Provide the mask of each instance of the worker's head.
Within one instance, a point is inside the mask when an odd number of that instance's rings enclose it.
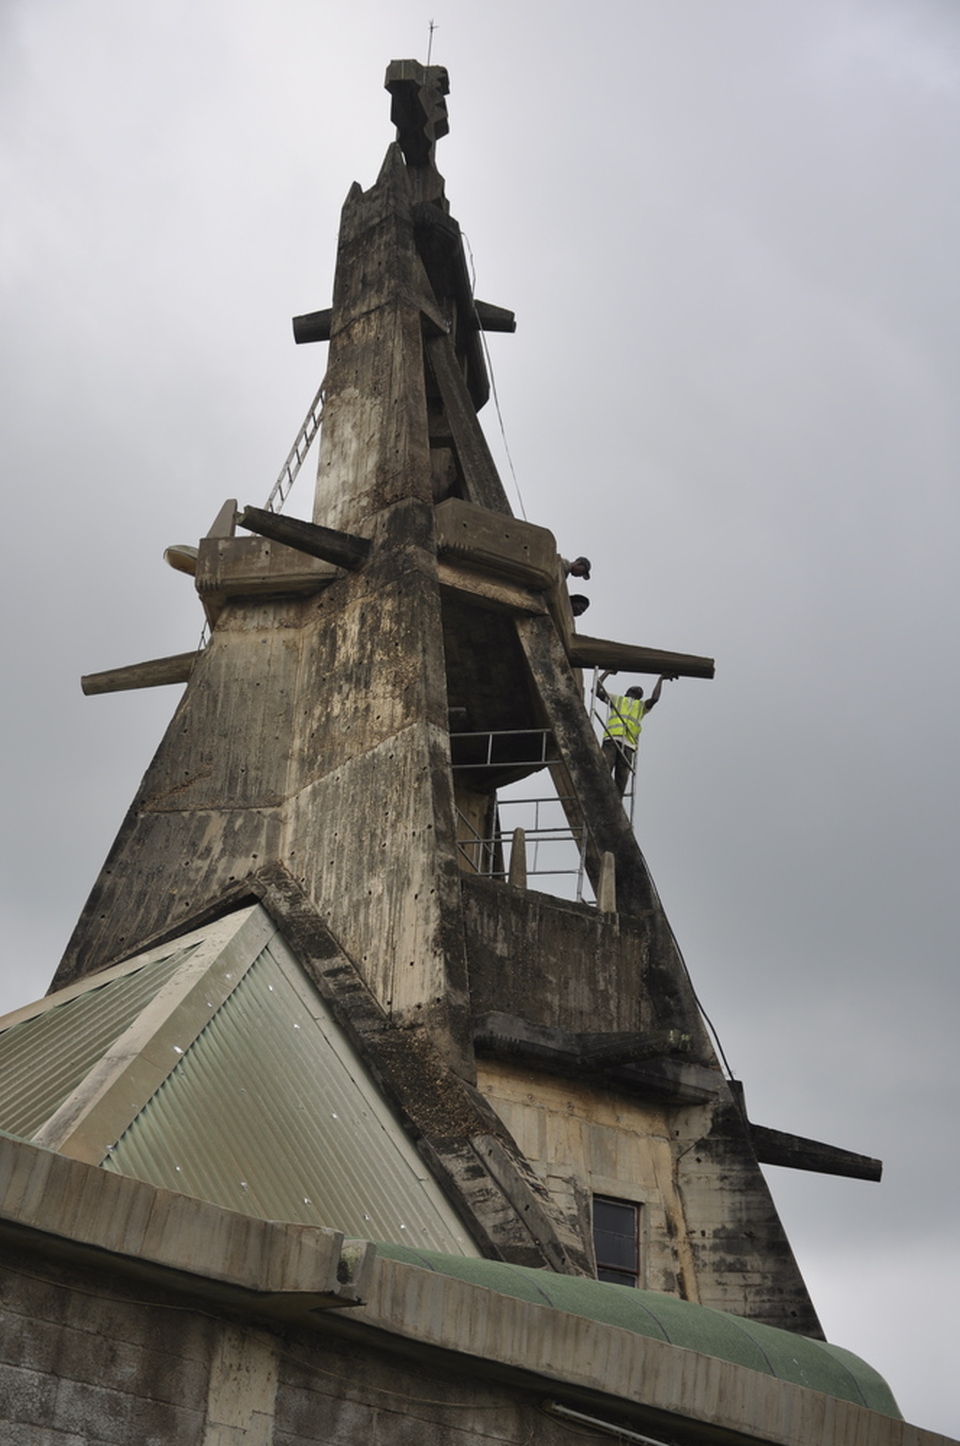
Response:
[[[635,685],[626,690],[626,696],[635,699],[642,699],[644,694],[643,692],[643,688]]]
[[[585,595],[575,594],[571,594],[570,599],[571,609],[574,617],[578,617],[584,613],[590,605],[590,601]]]
[[[591,571],[591,564],[589,559],[580,555],[574,560],[570,566],[570,573],[572,576],[579,577],[589,580]]]

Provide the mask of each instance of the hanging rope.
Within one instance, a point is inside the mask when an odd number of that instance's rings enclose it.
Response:
[[[491,385],[491,391],[494,402],[505,453],[513,481],[522,518],[528,520],[520,487],[506,435],[491,356],[485,334],[481,328],[480,336]],[[476,271],[473,253],[466,233],[461,232],[469,258],[471,274],[471,289],[475,295],[476,289]]]

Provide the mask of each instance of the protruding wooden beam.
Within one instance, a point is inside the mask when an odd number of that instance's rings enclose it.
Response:
[[[757,1158],[762,1163],[862,1180],[880,1181],[882,1173],[882,1161],[817,1141],[751,1123],[749,1128]]]
[[[311,313],[299,315],[292,319],[294,338],[297,345],[330,340],[332,320],[332,307]]]
[[[312,523],[257,508],[246,507],[238,519],[240,525],[246,529],[304,553],[349,570],[356,570],[365,562],[371,547],[371,540]]]
[[[711,658],[653,649],[575,634],[567,650],[571,666],[583,668],[598,667],[617,672],[652,674],[675,674],[679,676],[712,679],[715,673],[715,663]]]
[[[179,544],[168,547],[164,552],[164,559],[171,568],[185,574],[195,577],[197,572],[198,550],[196,546],[185,544]]]
[[[515,333],[516,329],[516,319],[513,311],[479,300],[475,300],[474,305],[478,322],[481,330],[490,332]]]
[[[196,651],[147,661],[80,677],[82,692],[87,696],[188,682],[200,652]]]

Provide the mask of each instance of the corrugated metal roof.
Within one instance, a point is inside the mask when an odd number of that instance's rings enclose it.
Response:
[[[405,1241],[453,1254],[478,1255],[476,1247],[353,1049],[277,933],[109,1154],[104,1167],[257,1217],[331,1226],[374,1241]]]
[[[72,987],[61,1002],[44,1000],[28,1018],[18,1010],[10,1026],[0,1031],[0,1128],[22,1138],[31,1139],[156,994],[159,989],[194,952],[195,944],[155,951],[142,964],[133,963],[119,978],[115,970],[105,977],[91,976],[82,992]]]
[[[384,1257],[470,1282],[496,1292],[605,1323],[761,1372],[899,1419],[901,1415],[887,1383],[874,1368],[854,1354],[839,1347],[661,1293],[579,1277],[567,1276],[502,1262],[470,1260],[388,1244],[379,1249]]]

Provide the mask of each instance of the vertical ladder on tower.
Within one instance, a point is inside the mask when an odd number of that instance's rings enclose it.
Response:
[[[322,423],[323,411],[324,383],[322,383],[309,409],[285,462],[265,504],[265,511],[279,511],[287,499],[312,442]]]

